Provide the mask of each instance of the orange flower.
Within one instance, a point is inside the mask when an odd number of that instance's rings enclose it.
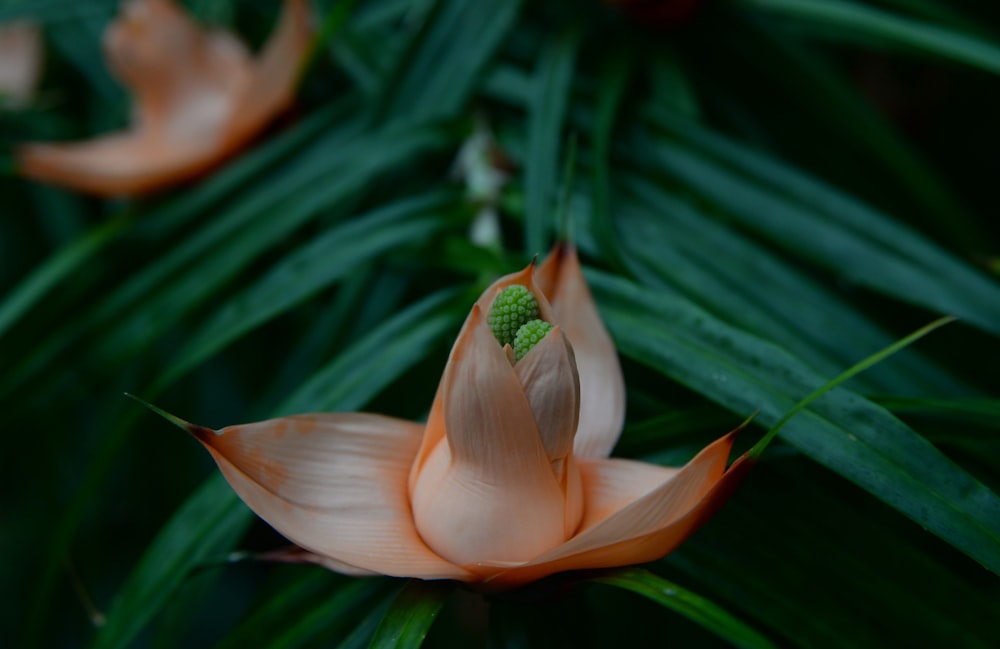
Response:
[[[726,469],[734,432],[709,445],[682,469],[606,457],[620,434],[624,408],[624,383],[615,350],[592,301],[573,247],[559,246],[540,268],[530,267],[496,281],[473,306],[450,356],[426,425],[361,412],[299,415],[214,431],[193,425],[186,427],[205,445],[234,489],[255,512],[303,549],[283,558],[317,563],[351,575],[375,574],[482,582],[481,588],[497,589],[521,585],[560,571],[617,566],[650,561],[668,554],[718,509],[750,466],[745,456]]]
[[[34,178],[100,195],[133,195],[152,191],[190,178],[213,167],[240,148],[291,102],[300,69],[310,41],[306,0],[287,0],[273,35],[255,60],[241,43],[228,33],[204,30],[170,0],[132,0],[123,7],[122,16],[105,30],[104,45],[110,69],[134,94],[133,126],[128,130],[77,143],[23,145],[18,154],[21,173]]]
[[[43,53],[40,29],[35,23],[28,21],[18,21],[0,25],[0,106],[22,107],[30,103],[41,74]]]

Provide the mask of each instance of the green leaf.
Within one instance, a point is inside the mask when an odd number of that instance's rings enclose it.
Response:
[[[581,33],[574,29],[563,33],[551,43],[543,54],[535,72],[527,127],[528,149],[525,162],[525,231],[526,251],[529,256],[545,252],[553,221],[558,174],[560,146],[563,140],[563,127],[570,98],[573,73]]]
[[[805,397],[786,413],[770,428],[764,438],[755,445],[751,454],[758,457],[785,425],[797,414],[806,408],[815,401],[852,377],[881,362],[890,356],[907,347],[926,335],[946,324],[953,322],[955,318],[951,316],[945,316],[923,327],[885,348],[875,353],[852,366]]]
[[[1000,74],[1000,47],[971,35],[885,12],[865,5],[837,0],[736,0],[737,4],[779,16],[788,17],[814,24],[816,30],[825,33],[832,27],[870,37],[892,44],[904,46],[969,65],[996,74]]]
[[[756,153],[703,131],[698,131],[698,150],[677,144],[650,150],[650,161],[662,171],[691,188],[744,228],[769,239],[805,261],[828,268],[854,282],[938,312],[951,313],[988,332],[1000,335],[1000,286],[915,231],[864,204],[764,154]]]
[[[383,255],[394,248],[426,240],[450,222],[440,214],[452,201],[451,193],[446,192],[399,201],[381,208],[339,227],[333,228],[287,255],[285,259],[272,265],[268,274],[216,309],[198,332],[192,335],[174,365],[161,378],[162,383],[169,384],[234,340],[300,303],[335,281],[345,278],[360,264]]]
[[[163,528],[134,569],[128,581],[116,597],[108,613],[106,623],[95,637],[91,649],[108,649],[116,647],[127,647],[139,632],[177,589],[193,567],[210,557],[226,553],[243,534],[251,521],[246,508],[220,475],[216,474],[194,493]]]
[[[821,373],[833,374],[856,361],[858,347],[876,348],[888,345],[895,339],[836,292],[753,240],[711,218],[693,205],[652,184],[638,181],[626,185],[639,204],[623,202],[617,213],[629,269],[646,284],[678,293],[733,325],[767,339],[773,340]],[[855,389],[923,395],[963,394],[971,390],[942,367],[909,350],[890,364],[880,365],[853,382]],[[852,331],[850,339],[835,334],[842,331]]]
[[[665,570],[684,576],[684,584],[711,598],[785,646],[824,647],[946,646],[960,638],[961,646],[992,648],[1000,637],[997,625],[979,624],[998,605],[997,595],[990,590],[995,579],[953,552],[942,553],[917,527],[880,503],[864,497],[812,461],[797,454],[778,455],[773,447],[733,498],[711,522],[662,562]],[[807,588],[804,584],[821,584],[822,588]],[[984,579],[969,579],[969,575],[982,575]]]
[[[484,0],[473,5],[461,0],[438,0],[422,31],[401,59],[401,66],[385,85],[380,113],[388,123],[398,120],[420,122],[452,116],[463,107],[481,78],[482,71],[514,25],[521,6],[520,1],[498,0]]]
[[[410,580],[399,593],[382,619],[368,647],[375,649],[415,649],[421,645],[429,630],[444,604],[456,587],[456,583],[449,581],[432,581]]]
[[[310,575],[282,589],[260,607],[252,611],[239,626],[233,629],[217,647],[217,649],[238,649],[243,647],[280,648],[303,646],[310,640],[317,641],[348,629],[355,624],[358,617],[379,598],[386,586],[384,579],[340,580],[337,588],[331,592],[329,588],[316,588],[316,582],[328,582],[333,575],[309,566]]]
[[[71,274],[90,261],[93,256],[99,253],[112,242],[128,227],[129,221],[123,217],[109,221],[55,252],[48,260],[34,269],[18,286],[5,296],[0,304],[0,337],[40,300],[50,291]]]
[[[629,590],[649,599],[691,620],[735,646],[745,649],[752,648],[758,649],[776,647],[768,639],[714,603],[644,569],[631,567],[619,569],[588,580]]]
[[[594,154],[592,190],[593,215],[592,226],[594,239],[601,246],[604,257],[611,260],[617,267],[623,265],[612,218],[611,155],[611,145],[616,124],[625,92],[630,84],[635,58],[630,50],[620,48],[611,51],[601,72],[601,92],[597,95],[593,130]]]
[[[464,301],[454,299],[460,293],[442,290],[402,310],[316,372],[276,410],[280,415],[315,410],[354,409],[362,407],[372,396],[399,375],[401,367],[410,367],[425,358],[436,342],[457,329],[460,322],[460,309],[467,306]]]
[[[865,489],[969,555],[991,571],[1000,574],[1000,498],[889,413],[848,390],[840,388],[826,394],[786,425],[782,436],[789,444]],[[618,278],[591,272],[588,277],[610,330],[624,354],[663,373],[742,416],[760,410],[757,422],[772,426],[802,398],[826,382],[796,358],[772,344],[728,326],[679,297],[665,297]]]
[[[20,385],[52,363],[82,331],[100,331],[100,339],[87,351],[95,366],[111,368],[127,359],[130,354],[166,333],[181,317],[206,302],[231,279],[290,233],[332,206],[345,203],[388,170],[446,142],[437,128],[400,131],[390,129],[373,136],[356,139],[345,146],[343,133],[335,132],[324,138],[284,170],[279,177],[240,196],[177,248],[168,251],[109,295],[79,322],[74,322],[9,374],[3,388]]]

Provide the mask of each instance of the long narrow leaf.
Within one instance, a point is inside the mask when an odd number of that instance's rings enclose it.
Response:
[[[737,0],[741,4],[754,9],[813,23],[818,30],[830,27],[836,27],[947,58],[996,74],[1000,74],[1000,47],[969,34],[951,30],[886,12],[857,3],[838,0]]]
[[[1000,574],[1000,498],[883,409],[842,388],[828,393],[784,427],[783,438],[799,450],[864,488],[958,548],[989,569]],[[623,353],[666,374],[729,409],[744,414],[760,410],[758,420],[768,426],[776,422],[803,397],[826,382],[794,358],[773,345],[728,326],[677,297],[664,298],[622,280],[594,273],[588,276],[603,306],[602,312]]]
[[[676,584],[650,572],[639,568],[624,568],[593,578],[591,581],[629,590],[649,599],[691,620],[735,646],[745,649],[763,649],[776,647],[768,639],[709,600],[693,593]]]
[[[415,649],[421,645],[445,602],[456,587],[455,582],[410,580],[399,593],[382,619],[369,646],[373,649]]]

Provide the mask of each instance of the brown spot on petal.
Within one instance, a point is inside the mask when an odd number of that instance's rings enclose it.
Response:
[[[212,447],[214,439],[220,435],[224,434],[225,428],[221,431],[217,432],[215,430],[199,425],[187,423],[185,426],[190,434],[191,434],[204,444]]]

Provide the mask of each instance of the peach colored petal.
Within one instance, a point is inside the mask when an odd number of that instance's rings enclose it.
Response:
[[[646,562],[662,557],[673,550],[721,507],[752,465],[746,456],[740,458],[726,472],[725,465],[735,434],[731,433],[707,447],[689,463],[664,483],[587,528],[562,545],[519,566],[496,566],[504,569],[489,579],[491,588],[505,588],[533,581],[554,573],[568,570],[602,568]]]
[[[444,417],[442,403],[444,383],[443,379],[439,384],[428,418],[417,454],[411,466],[408,482],[408,488],[411,498],[418,477],[432,451],[434,451],[444,438],[445,434]]]
[[[552,306],[555,322],[562,326],[575,352],[581,391],[579,425],[574,444],[574,452],[579,457],[607,457],[616,443],[623,427],[625,411],[625,390],[623,377],[616,350],[601,319],[582,273],[575,248],[571,244],[565,243],[556,247],[538,270],[536,280]]]
[[[443,379],[442,406],[446,436],[431,454],[416,480],[412,501],[414,520],[423,540],[441,556],[461,566],[484,559],[506,562],[524,561],[560,544],[564,539],[565,498],[551,468],[524,392],[500,345],[488,327],[478,306],[474,306],[466,325],[451,354]]]
[[[232,141],[241,141],[252,136],[262,124],[268,122],[272,117],[288,108],[293,102],[304,59],[311,45],[312,32],[309,26],[309,13],[306,0],[286,0],[286,7],[272,35],[257,60],[253,64],[251,85],[246,100],[229,123],[227,137]]]
[[[414,527],[406,490],[407,472],[420,440],[421,425],[366,413],[334,413],[293,416],[214,431],[196,426],[191,431],[208,448],[229,483],[251,509],[293,542],[329,560],[329,564],[385,574],[433,579],[441,578],[470,579],[468,572],[436,555],[422,542]]]
[[[574,353],[560,327],[556,326],[527,354],[514,367],[514,372],[522,386],[541,437],[541,441],[550,462],[561,462],[572,452],[574,436],[577,428],[580,397],[579,379],[574,359]],[[561,478],[561,472],[556,472],[557,478]]]
[[[134,125],[128,130],[77,143],[27,144],[18,151],[20,170],[27,176],[88,192],[105,195],[132,195],[152,191],[203,173],[233,154],[291,102],[299,71],[309,45],[308,14],[304,0],[285,0],[283,15],[260,56],[255,61],[240,42],[226,33],[202,29],[170,0],[134,0],[123,7],[122,16],[106,29],[104,40],[109,67],[134,94]]]
[[[488,287],[477,300],[476,305],[482,314],[488,314],[497,295],[504,289],[511,285],[518,284],[526,287],[535,295],[539,302],[539,311],[541,318],[552,323],[552,310],[543,292],[536,286],[534,278],[535,265],[533,261],[523,270],[503,276]],[[411,471],[409,483],[411,495],[418,475],[431,452],[435,449],[444,435],[445,426],[441,404],[443,394],[442,389],[444,379],[442,378],[429,415],[424,437]],[[466,320],[457,339],[462,340],[471,319],[471,314]]]
[[[120,16],[104,31],[103,42],[108,68],[132,93],[135,129],[167,139],[179,138],[186,141],[219,140],[234,96],[244,91],[249,81],[250,56],[245,47],[233,37],[222,32],[203,29],[177,5],[168,0],[134,0],[123,5]]]
[[[31,100],[41,74],[43,52],[41,36],[39,28],[35,23],[28,21],[16,21],[0,26],[0,105],[22,106],[28,104]]]
[[[589,528],[670,480],[680,471],[680,467],[667,467],[650,463],[620,458],[578,458],[586,506],[585,516],[580,527],[581,531]]]

